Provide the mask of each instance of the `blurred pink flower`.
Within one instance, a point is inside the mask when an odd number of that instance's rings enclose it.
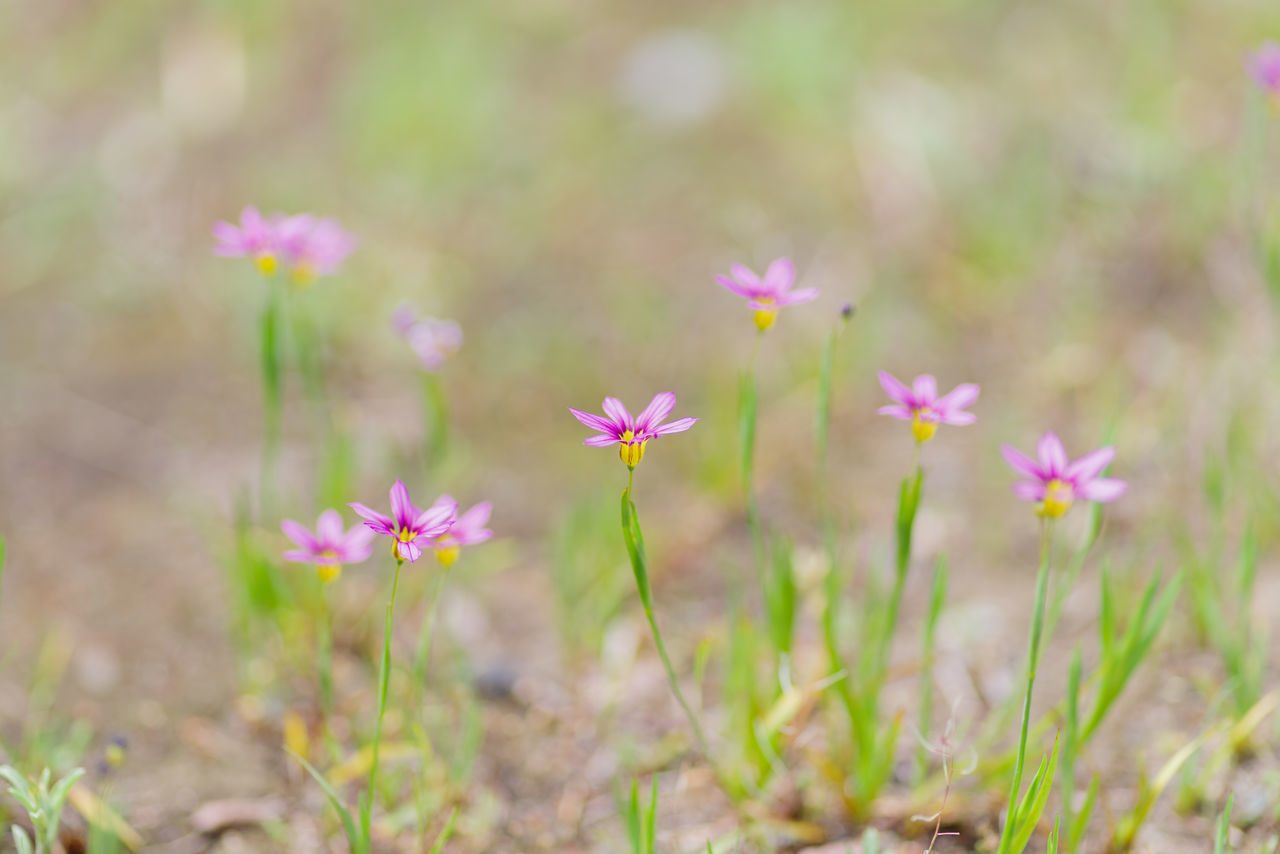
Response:
[[[1037,447],[1038,462],[1030,459],[1011,446],[1002,445],[1001,452],[1008,464],[1019,474],[1029,479],[1015,483],[1014,492],[1021,499],[1038,503],[1037,513],[1043,517],[1058,518],[1067,512],[1076,498],[1103,503],[1114,501],[1126,492],[1127,484],[1122,480],[1099,477],[1113,459],[1116,451],[1110,446],[1100,448],[1074,461],[1069,461],[1063,444],[1055,434],[1047,431],[1040,440]]]
[[[460,349],[463,341],[462,330],[456,322],[428,317],[417,317],[410,306],[402,305],[392,315],[392,326],[416,354],[422,367],[428,371],[434,372],[439,370],[450,355]]]
[[[385,516],[360,503],[352,503],[348,506],[367,521],[363,523],[373,532],[394,538],[392,553],[399,560],[414,562],[421,556],[422,550],[416,540],[428,541],[445,533],[457,521],[457,503],[447,496],[443,496],[431,507],[421,511],[412,502],[403,481],[397,480],[390,491],[390,501],[393,517]]]
[[[784,257],[773,261],[762,278],[745,266],[738,264],[731,266],[731,276],[717,276],[717,282],[734,293],[749,300],[748,306],[754,311],[754,321],[761,332],[772,326],[780,309],[786,306],[805,302],[815,299],[819,292],[815,287],[791,291],[795,276],[794,268],[791,259]]]
[[[877,376],[884,390],[896,403],[879,408],[877,413],[912,422],[912,431],[918,443],[923,443],[933,436],[939,423],[961,426],[974,423],[977,417],[964,410],[975,402],[979,394],[979,386],[974,384],[961,384],[944,396],[938,397],[936,379],[928,374],[916,377],[910,389],[886,372],[881,370]]]
[[[457,560],[461,547],[479,544],[492,538],[492,531],[486,527],[491,513],[491,502],[481,502],[458,516],[448,530],[434,538],[431,543],[435,550],[437,559],[444,567],[449,567]],[[447,500],[452,501],[452,497],[442,496],[441,501]]]
[[[1256,82],[1273,96],[1280,97],[1280,45],[1274,41],[1268,40],[1251,56],[1251,71]]]
[[[345,259],[356,249],[357,242],[353,235],[343,230],[335,219],[327,218],[316,220],[310,215],[305,214],[280,219],[277,225],[281,251],[293,268],[295,281],[300,285],[305,285],[318,276],[336,273]]]
[[[341,516],[336,510],[328,509],[320,514],[314,534],[298,522],[284,519],[281,524],[282,532],[300,548],[284,552],[283,557],[289,561],[314,563],[322,580],[329,583],[339,575],[342,565],[360,563],[370,556],[375,532],[363,525],[358,525],[349,530],[345,530]]]
[[[654,437],[688,431],[698,419],[690,417],[682,418],[664,425],[662,421],[674,410],[677,396],[669,392],[657,394],[640,415],[634,418],[617,398],[605,397],[602,406],[605,418],[570,407],[571,412],[582,424],[600,433],[584,440],[584,444],[594,447],[609,447],[618,443],[620,459],[631,469],[642,460],[648,440]]]
[[[219,221],[214,225],[213,233],[217,242],[213,250],[216,255],[227,257],[248,257],[254,260],[260,271],[269,276],[276,270],[279,245],[275,223],[262,216],[256,207],[248,206],[243,209],[238,226],[225,221]]]

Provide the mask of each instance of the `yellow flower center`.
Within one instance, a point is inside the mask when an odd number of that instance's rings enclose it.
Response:
[[[754,311],[754,321],[759,331],[763,332],[774,324],[778,312],[778,308],[761,308]],[[768,297],[755,300],[758,304],[769,306],[774,302],[773,298]]]
[[[1073,490],[1070,484],[1054,478],[1046,485],[1044,498],[1037,508],[1038,515],[1049,518],[1058,518],[1064,515],[1071,507],[1074,497]]]
[[[269,276],[276,271],[276,256],[269,252],[260,252],[257,257],[253,259],[253,263],[258,264],[258,270],[265,276]]]
[[[339,577],[341,573],[341,566],[336,564],[332,565],[316,564],[317,573],[321,581],[326,584],[330,583]]]
[[[921,444],[927,441],[935,435],[938,426],[936,421],[927,420],[921,417],[921,413],[929,411],[926,409],[916,411],[913,415],[912,424],[912,432],[917,442]]]
[[[451,545],[436,549],[436,558],[441,565],[447,568],[453,565],[456,561],[460,553],[460,547],[457,545]]]
[[[621,461],[629,467],[635,467],[643,458],[648,439],[636,442],[634,431],[628,430],[623,433],[620,440],[619,453]]]

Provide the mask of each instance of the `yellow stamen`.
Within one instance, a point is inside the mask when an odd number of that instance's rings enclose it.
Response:
[[[920,411],[913,414],[912,425],[912,432],[917,442],[921,444],[927,441],[935,435],[938,426],[936,421],[925,420],[921,415]]]
[[[269,276],[273,274],[277,268],[277,260],[274,254],[270,253],[261,253],[255,259],[256,265],[262,274]]]
[[[763,332],[769,328],[774,324],[778,312],[778,308],[762,308],[754,310],[754,321],[759,331]],[[757,304],[768,306],[775,301],[771,298],[766,297],[756,300]]]
[[[635,435],[633,431],[628,430],[623,433],[620,440],[619,453],[621,461],[629,467],[635,467],[643,458],[648,440],[634,441]]]
[[[321,564],[317,564],[316,568],[318,576],[323,583],[327,584],[337,579],[341,573],[341,566],[337,564],[329,565]]]
[[[1069,510],[1073,502],[1074,497],[1072,488],[1070,484],[1053,478],[1046,486],[1044,500],[1037,506],[1037,512],[1041,517],[1054,518],[1060,518]]]
[[[436,558],[441,565],[447,568],[453,565],[456,561],[460,553],[460,548],[457,544],[436,549]]]

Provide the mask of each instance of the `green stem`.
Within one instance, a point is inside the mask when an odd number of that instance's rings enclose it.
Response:
[[[1007,854],[1016,830],[1014,823],[1025,760],[1034,684],[1038,665],[1050,563],[1049,559],[1053,527],[1053,521],[1047,518],[1042,521],[1040,552],[1040,565],[1037,578],[1027,661],[1027,685],[1024,699],[1018,747],[1016,755],[1005,825],[1002,832],[997,854]]]
[[[317,596],[317,627],[318,671],[321,706],[324,717],[324,724],[326,728],[333,712],[332,645],[332,632],[329,612],[324,583],[322,581]]]
[[[269,516],[272,500],[272,486],[281,433],[281,408],[283,364],[280,349],[280,319],[281,309],[278,289],[273,281],[267,280],[268,290],[260,321],[260,370],[263,394],[264,436],[259,489],[259,513],[264,517]]]
[[[368,784],[361,816],[361,827],[364,850],[368,850],[371,838],[371,817],[375,793],[380,754],[380,746],[388,691],[392,632],[392,620],[400,573],[404,560],[397,555],[397,562],[390,599],[387,605],[384,630],[384,641],[379,673],[378,706]]]
[[[631,561],[639,595],[658,652],[665,669],[670,686],[674,695],[685,714],[695,735],[699,750],[710,763],[711,753],[700,722],[685,698],[676,673],[665,646],[654,611],[642,534],[635,506],[631,499],[635,467],[629,467],[628,485],[621,502],[621,521],[624,537]]]
[[[754,459],[756,431],[758,425],[757,402],[758,388],[757,363],[763,335],[763,330],[755,338],[747,370],[742,379],[740,398],[740,465],[746,513],[753,549],[755,575],[766,603],[768,599],[765,577],[766,547],[754,486]]]
[[[414,681],[420,691],[425,691],[426,675],[431,655],[438,608],[444,582],[448,571],[440,571],[437,576],[420,632],[418,645],[415,656]]]
[[[447,452],[448,442],[448,406],[438,374],[424,371],[422,381],[423,440],[424,462],[430,475],[433,464],[437,470]]]

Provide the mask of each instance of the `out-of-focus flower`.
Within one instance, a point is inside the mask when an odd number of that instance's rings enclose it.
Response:
[[[878,377],[884,390],[896,403],[879,408],[877,413],[912,422],[912,432],[918,443],[922,443],[933,437],[939,423],[961,426],[974,423],[977,417],[964,410],[975,402],[979,394],[979,386],[974,384],[961,384],[944,396],[938,397],[936,379],[929,374],[916,377],[910,389],[887,372],[880,371]]]
[[[717,276],[717,282],[734,293],[749,300],[749,307],[753,309],[756,326],[762,332],[772,326],[780,309],[786,306],[805,302],[815,299],[819,293],[815,287],[791,291],[795,276],[794,268],[790,259],[785,257],[773,261],[762,278],[745,266],[738,264],[731,266],[731,276]]]
[[[392,326],[416,354],[423,369],[433,372],[438,371],[450,355],[460,349],[463,341],[462,330],[456,322],[428,317],[417,317],[411,307],[402,304],[392,315]]]
[[[1250,64],[1252,74],[1256,82],[1272,96],[1280,99],[1280,45],[1273,41],[1267,41],[1252,55]]]
[[[414,562],[421,556],[422,550],[416,540],[429,541],[447,532],[457,520],[457,504],[451,497],[443,496],[433,505],[425,510],[421,510],[412,503],[407,489],[401,480],[397,480],[390,491],[391,517],[385,516],[360,503],[353,503],[349,505],[355,512],[366,520],[364,524],[373,532],[393,538],[392,554],[399,560]]]
[[[276,223],[262,216],[256,207],[248,206],[242,211],[239,226],[223,221],[217,222],[212,230],[217,242],[213,250],[216,255],[227,257],[248,257],[254,260],[260,271],[266,275],[271,275],[276,269],[279,246]]]
[[[492,531],[486,527],[491,513],[491,502],[483,502],[474,506],[464,513],[460,514],[446,532],[434,538],[431,544],[434,548],[437,560],[445,567],[450,567],[458,558],[461,547],[478,544],[486,541],[492,537]],[[440,500],[452,501],[452,497],[445,495]]]
[[[292,267],[295,282],[300,286],[308,284],[316,277],[336,273],[343,262],[356,248],[357,242],[354,236],[344,230],[335,219],[327,218],[316,220],[308,214],[280,219],[278,226],[281,251]]]
[[[1099,477],[1113,459],[1116,451],[1110,446],[1100,448],[1074,461],[1069,461],[1063,444],[1055,434],[1047,431],[1040,440],[1037,447],[1038,462],[1030,459],[1011,446],[1002,446],[1001,452],[1008,464],[1019,474],[1029,479],[1015,483],[1014,492],[1019,498],[1037,503],[1037,512],[1041,517],[1056,518],[1064,516],[1076,498],[1103,503],[1114,501],[1125,493],[1127,485],[1123,480]]]
[[[364,562],[371,555],[374,533],[362,524],[345,531],[341,516],[336,510],[328,509],[320,514],[314,534],[296,521],[284,520],[281,524],[282,531],[300,548],[284,552],[284,558],[290,561],[314,563],[323,582],[330,582],[340,574],[342,565]]]
[[[619,457],[631,469],[642,460],[648,440],[654,437],[682,432],[691,428],[698,419],[690,417],[678,419],[667,424],[661,423],[674,409],[677,400],[673,393],[665,392],[656,395],[640,415],[633,417],[618,399],[606,396],[602,405],[605,417],[570,408],[571,413],[583,424],[599,433],[584,440],[584,444],[594,447],[609,447],[615,444],[619,445]]]

